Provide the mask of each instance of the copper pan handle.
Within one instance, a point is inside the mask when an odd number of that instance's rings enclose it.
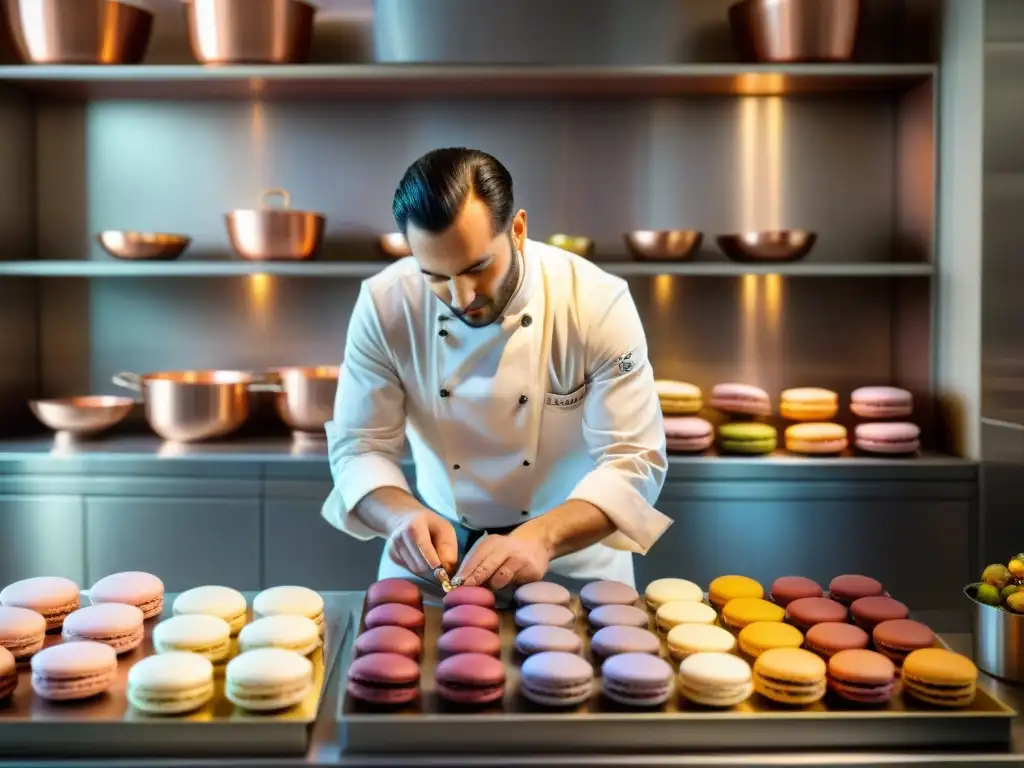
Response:
[[[265,191],[261,198],[261,204],[263,208],[269,208],[269,201],[275,198],[281,198],[283,202],[283,208],[286,210],[291,208],[291,199],[290,194],[286,189],[280,188],[273,188]]]
[[[137,373],[127,372],[119,372],[112,376],[112,384],[138,393],[142,393],[143,377]]]

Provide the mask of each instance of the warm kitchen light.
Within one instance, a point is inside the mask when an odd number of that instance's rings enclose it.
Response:
[[[265,321],[268,316],[273,297],[274,281],[270,275],[262,273],[248,275],[247,283],[247,294],[249,314],[257,320]]]
[[[655,309],[664,312],[670,309],[673,303],[673,297],[675,282],[673,275],[662,274],[655,277],[653,283],[653,296]]]
[[[777,73],[745,73],[737,76],[735,83],[735,92],[742,96],[777,96],[786,92],[787,85],[785,76]]]

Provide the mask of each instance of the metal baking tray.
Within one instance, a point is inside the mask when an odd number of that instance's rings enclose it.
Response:
[[[18,686],[10,704],[0,706],[0,756],[95,757],[148,757],[281,756],[306,755],[311,728],[317,717],[324,687],[342,645],[351,645],[353,617],[342,609],[342,603],[325,596],[325,645],[312,656],[317,686],[303,703],[282,712],[263,715],[248,713],[235,707],[225,698],[223,671],[219,671],[213,700],[198,711],[182,716],[150,716],[134,710],[125,699],[128,672],[132,665],[153,652],[150,633],[157,620],[146,621],[146,639],[141,647],[119,658],[117,681],[108,693],[84,702],[49,703],[34,694],[30,681],[31,673],[27,664],[20,671]],[[170,616],[174,594],[166,596],[164,617]],[[47,635],[47,646],[61,642],[60,634]],[[246,593],[250,604],[254,593]]]
[[[415,754],[630,753],[867,748],[899,748],[1005,744],[1009,741],[1011,724],[1016,712],[979,686],[976,702],[967,709],[944,711],[922,705],[898,694],[885,708],[856,707],[829,696],[814,706],[796,709],[776,705],[756,694],[741,705],[725,711],[705,709],[674,695],[664,707],[638,711],[617,705],[600,696],[598,684],[590,701],[574,709],[555,710],[534,706],[518,694],[518,672],[522,659],[514,648],[515,628],[511,611],[501,613],[502,658],[508,671],[504,700],[485,709],[465,709],[438,698],[434,687],[437,641],[440,631],[440,608],[427,606],[420,698],[416,704],[395,710],[376,708],[341,694],[338,713],[340,746],[346,754]],[[342,649],[339,672],[342,687],[353,652],[354,632]],[[586,659],[592,660],[583,612],[574,597],[578,633],[584,638]]]

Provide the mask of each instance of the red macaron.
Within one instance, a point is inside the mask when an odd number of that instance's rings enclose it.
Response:
[[[367,591],[367,604],[370,608],[386,604],[404,604],[418,609],[422,609],[422,594],[420,589],[412,582],[399,578],[386,578],[371,584]]]
[[[371,609],[366,613],[364,621],[367,629],[383,626],[397,626],[416,631],[420,631],[424,628],[425,619],[422,611],[406,604],[382,604]]]
[[[505,668],[501,661],[489,655],[469,653],[452,656],[441,662],[437,667],[435,675],[437,693],[446,700],[460,704],[479,705],[491,703],[499,700],[504,696],[505,682]]]
[[[446,610],[464,605],[472,605],[494,609],[496,602],[495,593],[485,587],[473,586],[463,586],[455,589],[445,595],[442,601],[444,610]]]
[[[398,705],[413,702],[419,695],[420,668],[417,663],[405,656],[389,653],[375,653],[355,659],[349,667],[346,690],[350,696],[365,702],[386,705]]]
[[[492,609],[476,605],[460,605],[445,611],[442,616],[442,630],[447,631],[459,627],[476,627],[494,632],[498,631],[500,624],[499,614]]]
[[[366,630],[355,641],[355,653],[356,657],[378,653],[392,653],[401,655],[416,661],[420,659],[422,652],[422,640],[414,631],[400,626],[384,625]]]

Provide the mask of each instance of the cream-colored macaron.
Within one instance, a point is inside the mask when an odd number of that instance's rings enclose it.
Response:
[[[194,588],[181,593],[175,598],[172,608],[173,616],[196,614],[217,616],[229,624],[232,636],[237,635],[247,621],[247,604],[245,596],[235,589],[222,586],[208,585]]]
[[[321,640],[318,627],[313,620],[299,615],[279,614],[260,618],[244,627],[239,635],[239,647],[241,652],[262,648],[275,647],[296,652],[306,657],[321,646]]]
[[[701,602],[683,600],[666,603],[659,608],[656,613],[656,622],[659,632],[666,634],[674,627],[683,624],[716,624],[717,614],[713,608]]]
[[[303,586],[276,586],[260,592],[253,600],[253,611],[257,618],[285,614],[305,616],[315,622],[322,637],[325,631],[324,599],[318,592]]]
[[[673,628],[668,634],[666,641],[670,655],[674,660],[679,661],[695,653],[706,652],[731,653],[735,650],[737,641],[734,635],[721,627],[705,624],[682,624]]]
[[[662,578],[650,582],[645,591],[645,600],[649,609],[656,612],[663,604],[676,601],[690,601],[703,602],[704,594],[702,588],[693,582],[678,578]]]

